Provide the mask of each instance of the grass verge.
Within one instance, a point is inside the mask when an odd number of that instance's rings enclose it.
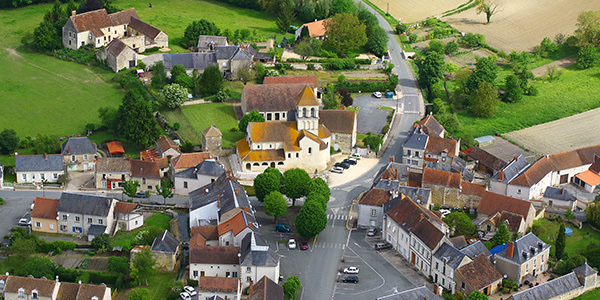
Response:
[[[398,23],[397,19],[383,11],[383,10],[368,0],[363,0],[363,2],[372,8],[377,12],[389,23],[393,31],[395,28],[395,27]]]
[[[232,128],[237,128],[238,122],[232,105],[223,103],[206,103],[208,104],[203,104],[187,106],[181,108],[183,114],[189,121],[191,125],[196,132],[200,133],[205,129],[212,125],[216,125],[223,135],[222,140],[222,148],[234,147],[236,142],[245,136],[244,132],[235,131],[231,131]]]

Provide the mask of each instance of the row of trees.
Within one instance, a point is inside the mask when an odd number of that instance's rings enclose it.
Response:
[[[49,154],[58,153],[60,150],[60,142],[58,138],[54,136],[45,135],[39,134],[35,137],[27,136],[21,139],[17,135],[16,131],[12,129],[4,129],[0,134],[0,154],[7,155],[14,153],[19,148],[23,149],[32,148],[34,154]]]
[[[320,178],[311,179],[307,172],[298,168],[287,170],[283,174],[278,170],[274,168],[267,168],[265,171],[257,176],[254,181],[254,186],[256,195],[259,201],[264,202],[265,212],[268,216],[273,216],[276,222],[277,217],[282,217],[286,215],[287,211],[287,201],[284,196],[292,200],[292,206],[295,206],[295,202],[297,198],[305,197],[305,201],[296,218],[295,223],[297,230],[302,236],[309,237],[315,236],[325,229],[327,222],[327,217],[325,212],[331,192],[326,182]]]

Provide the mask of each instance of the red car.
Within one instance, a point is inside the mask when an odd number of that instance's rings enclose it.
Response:
[[[308,246],[307,242],[302,242],[300,245],[300,250],[308,250],[309,247]]]

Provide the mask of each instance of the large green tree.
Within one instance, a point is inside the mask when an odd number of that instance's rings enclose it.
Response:
[[[156,185],[157,195],[159,195],[163,197],[164,204],[166,204],[166,199],[168,198],[172,198],[173,196],[173,184],[170,179],[166,178],[162,180],[160,185]]]
[[[331,191],[327,183],[322,178],[318,177],[310,181],[310,185],[307,194],[310,194],[315,193],[329,200],[331,193]]]
[[[173,83],[164,87],[161,91],[161,95],[164,99],[166,105],[170,108],[176,108],[181,106],[188,98],[188,90],[177,83]]]
[[[307,237],[313,237],[317,235],[326,228],[327,222],[327,216],[322,204],[317,201],[306,201],[296,217],[295,221],[295,225],[298,231],[302,236]]]
[[[498,0],[476,0],[477,10],[477,14],[483,13],[486,15],[486,19],[487,23],[490,23],[491,19],[492,16],[498,12],[499,12],[498,8],[499,8]]]
[[[564,224],[561,224],[559,230],[555,243],[555,256],[557,260],[561,260],[562,259],[565,252],[566,243],[566,239],[565,228]]]
[[[148,102],[140,97],[141,96],[130,91],[124,96],[123,101],[119,108],[119,134],[123,137],[133,142],[140,147],[147,147],[156,141],[160,135],[160,131],[158,127],[158,123],[151,110]]]
[[[224,84],[223,81],[223,76],[218,66],[212,65],[206,68],[202,74],[200,80],[201,90],[207,95],[214,95],[218,93],[222,89]]]
[[[116,133],[118,131],[119,117],[119,113],[118,108],[112,107],[102,107],[98,109],[98,111],[99,117],[101,121],[102,126],[103,126],[107,129]]]
[[[34,154],[52,154],[60,152],[60,143],[58,138],[54,136],[44,135],[38,134],[33,142]]]
[[[96,251],[101,252],[107,251],[110,247],[111,240],[109,235],[104,233],[99,235],[94,237],[95,238],[91,241],[91,245]]]
[[[265,214],[269,216],[274,216],[274,222],[276,223],[278,217],[282,217],[286,215],[287,211],[287,201],[281,193],[277,191],[273,191],[266,196],[264,200],[264,206]]]
[[[246,113],[241,119],[238,125],[239,131],[245,133],[246,133],[247,127],[249,122],[265,122],[265,118],[262,116],[258,110],[253,110],[253,111]]]
[[[181,41],[182,46],[186,48],[192,48],[197,46],[199,35],[207,35],[220,36],[220,30],[214,23],[204,19],[197,20],[199,21],[194,21],[186,27],[183,38]]]
[[[333,87],[328,87],[326,91],[323,93],[322,100],[324,105],[324,109],[338,109],[341,104],[341,99],[339,95],[335,92],[334,93]]]
[[[46,275],[46,278],[52,278],[56,276],[57,265],[48,257],[43,257],[35,256],[26,260],[23,264],[19,266],[19,271],[24,275],[30,275],[36,278],[39,278]]]
[[[344,13],[353,14],[355,10],[355,6],[353,1],[351,0],[334,0],[331,4],[330,11],[331,15],[341,14]]]
[[[373,26],[369,26],[366,28],[367,42],[365,45],[368,51],[380,57],[385,56],[387,49],[387,43],[389,38],[385,30],[378,25]]]
[[[107,270],[113,272],[119,273],[127,275],[130,273],[129,259],[126,257],[110,256],[108,260],[107,266]]]
[[[289,300],[296,300],[297,296],[298,293],[301,286],[301,283],[298,277],[294,275],[290,276],[289,276],[283,284],[284,299]]]
[[[488,82],[484,81],[479,83],[479,87],[471,96],[471,109],[474,114],[479,117],[488,118],[494,116],[496,113],[499,101],[498,96],[498,91]]]
[[[504,223],[503,223],[499,225],[496,232],[490,241],[491,242],[493,247],[504,244],[510,241],[510,233],[507,227]]]
[[[168,80],[164,65],[162,61],[157,61],[152,67],[152,75],[151,84],[152,86],[157,88],[161,88],[168,83]]]
[[[493,86],[496,87],[495,81],[498,76],[498,67],[490,56],[490,58],[481,57],[483,58],[477,58],[476,66],[475,70],[469,78],[466,83],[468,92],[474,92],[478,88],[480,83],[485,81],[489,83]]]
[[[577,41],[580,46],[583,47],[590,45],[600,49],[600,11],[585,11],[580,13],[577,19],[577,28],[575,31],[575,36],[577,37]]]
[[[430,90],[431,86],[443,78],[444,68],[444,57],[438,52],[432,50],[425,58],[418,61],[417,64],[419,68],[418,72],[419,76],[419,81],[426,89]]]
[[[12,154],[16,149],[19,143],[19,139],[17,135],[15,130],[11,129],[4,129],[0,134],[0,154],[9,155],[7,154]]]
[[[325,40],[325,44],[334,49],[343,56],[345,56],[344,51],[349,50],[358,49],[367,43],[366,26],[360,22],[356,16],[348,13],[339,13],[328,19],[324,23],[327,34]]]
[[[265,197],[271,193],[277,191],[277,192],[281,191],[282,187],[283,180],[283,176],[279,170],[274,168],[269,167],[262,173],[257,176],[254,180],[254,184],[255,192],[256,196],[259,201],[264,201]]]
[[[467,296],[467,300],[488,300],[488,298],[486,295],[479,291],[475,291],[471,293],[470,293],[468,297]]]
[[[505,95],[504,96],[507,102],[513,103],[518,102],[522,99],[523,95],[523,90],[521,87],[521,80],[515,75],[509,75],[506,79]]]
[[[276,24],[282,32],[286,33],[290,30],[291,26],[295,19],[295,13],[292,1],[288,0],[280,1],[279,6],[278,16],[276,20]]]
[[[130,300],[149,300],[153,299],[150,292],[147,288],[137,288],[135,289],[134,289],[128,294],[127,299]]]
[[[577,60],[577,67],[581,69],[587,69],[593,67],[597,65],[600,58],[600,54],[596,46],[592,45],[588,45],[583,47],[578,51]]]
[[[305,59],[312,55],[313,51],[310,41],[308,38],[304,38],[306,39],[303,39],[297,43],[294,49],[294,52],[300,55],[301,55],[302,59]]]
[[[152,276],[156,271],[154,268],[156,262],[149,249],[145,249],[140,252],[136,253],[131,263],[131,276],[138,285],[144,283],[148,286],[148,278]]]
[[[292,199],[292,206],[295,206],[296,199],[307,195],[307,189],[311,182],[311,178],[305,170],[297,168],[293,168],[285,171],[283,177],[282,192],[290,199]]]
[[[123,182],[123,193],[131,198],[132,198],[136,195],[139,182],[137,181],[130,180],[128,181]]]
[[[471,220],[466,213],[457,211],[458,212],[453,212],[449,214],[444,217],[444,221],[453,231],[453,236],[465,236],[467,239],[474,235],[476,231],[476,227],[471,221]]]

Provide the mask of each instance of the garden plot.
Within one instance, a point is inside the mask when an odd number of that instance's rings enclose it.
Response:
[[[500,4],[499,12],[491,18],[491,24],[485,24],[486,19],[484,14],[477,15],[475,8],[444,18],[446,22],[462,32],[485,34],[488,44],[500,50],[507,52],[514,50],[518,51],[529,50],[540,44],[544,37],[554,38],[556,34],[562,33],[568,36],[572,34],[576,28],[577,18],[582,11],[600,10],[600,2],[584,0],[557,0],[553,1],[539,0],[524,1],[520,0],[502,0]],[[431,8],[437,6],[432,4]]]
[[[506,137],[527,149],[539,155],[545,155],[600,144],[600,133],[597,126],[600,122],[600,108],[592,110],[568,117],[516,131],[510,132],[504,135]]]

